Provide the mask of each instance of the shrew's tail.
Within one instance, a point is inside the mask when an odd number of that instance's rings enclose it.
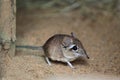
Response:
[[[35,50],[41,50],[42,48],[42,46],[33,46],[21,45],[16,45],[16,48],[25,48]]]

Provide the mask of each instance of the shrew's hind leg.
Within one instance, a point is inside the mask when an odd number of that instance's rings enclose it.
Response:
[[[51,66],[51,63],[48,57],[45,56],[45,59],[49,66],[50,64]]]

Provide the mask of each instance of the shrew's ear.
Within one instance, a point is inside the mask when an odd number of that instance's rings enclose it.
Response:
[[[71,32],[71,36],[75,38],[76,38],[76,37],[75,33]]]

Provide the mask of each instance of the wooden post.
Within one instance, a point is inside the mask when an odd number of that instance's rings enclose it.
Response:
[[[6,55],[10,55],[8,56],[13,57],[15,54],[15,48],[16,32],[16,0],[0,0],[0,77],[4,76],[5,72],[4,65],[5,67],[5,59]]]

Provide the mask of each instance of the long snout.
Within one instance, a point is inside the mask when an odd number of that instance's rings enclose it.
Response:
[[[89,58],[89,57],[86,52],[86,56],[88,60]]]
[[[90,58],[84,49],[82,52],[84,54],[84,58],[85,56],[88,60]]]

